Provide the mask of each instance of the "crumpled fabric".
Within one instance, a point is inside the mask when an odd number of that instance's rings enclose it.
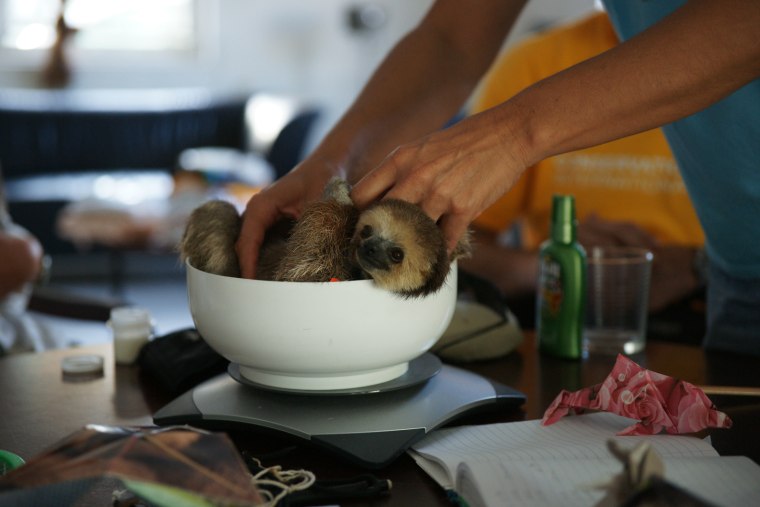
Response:
[[[639,421],[620,431],[617,435],[652,435],[664,432],[672,434],[694,433],[709,427],[716,428],[730,428],[733,422],[726,414],[718,410],[702,390],[690,383],[645,369],[620,353],[611,372],[602,383],[573,392],[563,390],[544,413],[542,425],[553,424],[571,411],[580,412],[587,409],[610,412]]]

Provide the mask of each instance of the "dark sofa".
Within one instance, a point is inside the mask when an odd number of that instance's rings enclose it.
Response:
[[[251,133],[246,128],[246,105],[252,95],[218,95],[202,89],[161,90],[96,90],[90,91],[0,90],[0,163],[11,214],[15,220],[36,235],[50,254],[75,252],[73,245],[60,239],[54,232],[55,218],[61,208],[72,199],[60,183],[61,175],[99,174],[104,172],[172,174],[179,154],[185,149],[210,146],[247,150]],[[316,110],[306,109],[294,116],[263,155],[272,164],[278,176],[286,172],[299,161],[308,130],[317,116]]]
[[[172,168],[178,152],[190,147],[205,146],[244,147],[244,113],[247,97],[214,97],[204,93],[190,90],[184,91],[154,90],[150,91],[62,92],[16,90],[0,92],[0,157],[6,179],[43,174],[124,168],[141,169]],[[89,101],[88,94],[94,95]]]

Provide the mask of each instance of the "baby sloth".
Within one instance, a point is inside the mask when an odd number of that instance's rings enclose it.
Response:
[[[423,296],[437,291],[445,282],[452,261],[469,253],[469,245],[461,241],[450,259],[447,252],[445,240],[435,222],[422,211],[418,206],[402,200],[386,199],[375,203],[366,209],[359,217],[351,244],[351,249],[356,263],[378,286],[407,297]]]
[[[322,199],[307,205],[299,221],[289,223],[289,230],[282,235],[280,226],[269,231],[260,253],[257,278],[262,280],[326,282],[334,279],[347,280],[370,278],[380,287],[406,297],[420,297],[436,292],[445,282],[452,260],[470,254],[470,247],[466,237],[461,240],[451,257],[447,254],[445,241],[436,223],[416,205],[401,200],[389,199],[376,202],[360,213],[349,197],[349,186],[345,180],[333,178],[326,186]],[[240,276],[234,247],[240,228],[241,220],[232,204],[221,201],[211,201],[198,208],[192,213],[180,245],[180,255],[198,269],[227,276]]]

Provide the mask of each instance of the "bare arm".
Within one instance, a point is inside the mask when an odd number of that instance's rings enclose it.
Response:
[[[497,236],[492,232],[479,229],[473,229],[472,233],[473,253],[472,257],[458,260],[459,265],[464,269],[474,274],[491,281],[499,288],[506,297],[513,297],[533,293],[536,287],[538,272],[538,257],[537,252],[515,247],[500,246],[497,241]]]
[[[631,246],[648,248],[655,252],[650,289],[649,311],[658,311],[692,293],[700,286],[692,267],[695,253],[694,248],[681,246],[661,246],[652,235],[631,223],[605,220],[592,216],[578,225],[578,240],[588,251],[595,246]],[[536,292],[538,272],[538,252],[522,248],[498,245],[496,233],[474,228],[473,235],[473,254],[471,258],[458,260],[463,269],[492,281],[508,297],[515,297]]]
[[[516,101],[516,106],[530,107],[532,113],[526,123],[527,150],[536,159],[604,142],[662,125],[696,112],[723,98],[760,75],[760,4],[755,0],[691,0],[685,6],[645,32],[593,59],[582,63],[565,73],[558,74],[540,83],[530,92]]]
[[[42,250],[38,242],[32,237],[6,233],[0,231],[0,299],[15,291],[19,290],[24,284],[36,278],[39,272]]]
[[[526,2],[522,0],[482,0],[463,2],[459,0],[438,0],[417,27],[402,39],[386,57],[351,107],[315,152],[317,157],[336,164],[347,163],[350,178],[356,180],[380,162],[393,149],[401,144],[437,130],[457,113],[495,57],[509,30]]]
[[[526,0],[437,0],[419,25],[397,44],[374,74],[352,106],[309,157],[282,179],[250,200],[243,218],[243,225],[236,247],[243,277],[252,278],[265,231],[281,216],[299,217],[306,202],[318,197],[327,179],[344,169],[350,182],[355,182],[376,165],[396,146],[437,130],[461,107],[497,53],[508,31],[524,5]]]
[[[503,104],[467,119],[447,130],[434,133],[399,148],[356,186],[353,195],[358,204],[363,205],[384,194],[420,204],[431,217],[439,220],[452,247],[474,217],[507,191],[525,168],[548,156],[598,144],[674,121],[714,103],[760,75],[760,39],[756,36],[760,22],[760,3],[755,0],[692,0],[683,7],[647,31],[609,51],[537,83]]]

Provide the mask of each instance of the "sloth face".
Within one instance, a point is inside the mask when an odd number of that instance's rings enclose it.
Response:
[[[409,297],[424,295],[437,290],[448,272],[448,261],[444,241],[435,223],[415,205],[402,201],[389,199],[378,202],[366,210],[360,215],[352,242],[352,247],[357,263],[375,282],[380,287]]]

